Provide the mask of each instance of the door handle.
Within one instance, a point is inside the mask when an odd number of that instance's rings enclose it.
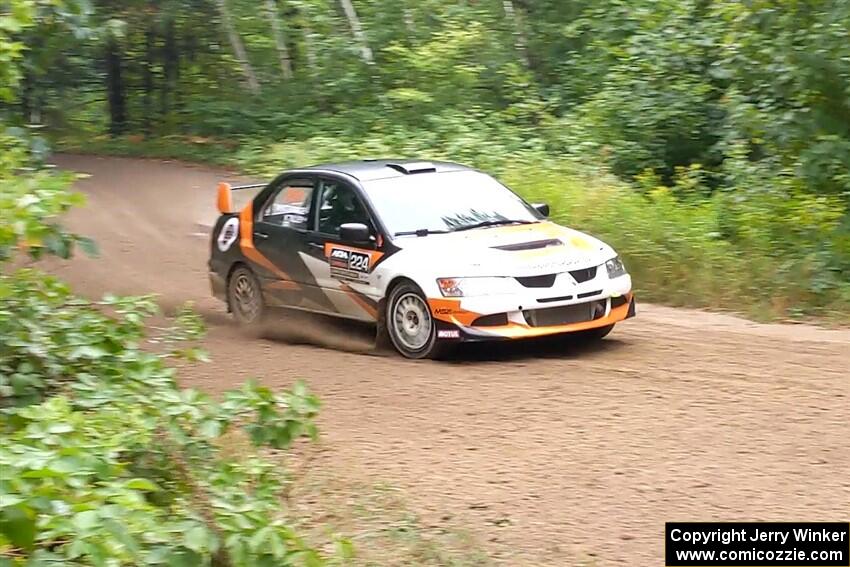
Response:
[[[253,234],[255,235],[253,236],[263,239],[268,239],[269,237],[269,235],[267,233],[255,231]]]
[[[314,242],[308,242],[308,245],[315,248],[324,250],[324,246],[322,243]]]

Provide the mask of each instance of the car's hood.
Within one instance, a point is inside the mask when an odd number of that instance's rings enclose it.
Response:
[[[526,225],[513,225],[483,228],[421,237],[407,237],[395,239],[394,243],[446,277],[457,276],[526,276],[556,273],[600,265],[615,255],[611,247],[597,239],[583,233],[547,221]]]

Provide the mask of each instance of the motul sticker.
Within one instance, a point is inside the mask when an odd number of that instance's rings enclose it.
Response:
[[[232,217],[225,222],[218,236],[217,241],[218,249],[222,252],[226,252],[234,243],[237,240],[239,232],[239,221],[238,217]]]
[[[460,338],[460,331],[455,329],[448,329],[446,330],[438,330],[437,335],[438,338],[451,339],[456,339]]]

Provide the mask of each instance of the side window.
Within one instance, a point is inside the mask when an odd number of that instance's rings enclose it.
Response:
[[[310,221],[309,212],[314,189],[314,182],[306,179],[286,180],[266,204],[260,214],[259,220],[266,223],[305,230],[310,228]]]
[[[362,223],[374,230],[369,214],[352,188],[340,182],[323,180],[321,184],[321,191],[318,214],[318,231],[324,234],[339,236],[340,225],[347,223]]]

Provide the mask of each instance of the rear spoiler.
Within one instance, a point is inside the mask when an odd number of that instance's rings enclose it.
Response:
[[[221,214],[226,214],[234,212],[232,195],[232,191],[265,187],[267,183],[261,183],[240,185],[232,186],[228,183],[224,182],[219,182],[217,190],[217,208]]]

